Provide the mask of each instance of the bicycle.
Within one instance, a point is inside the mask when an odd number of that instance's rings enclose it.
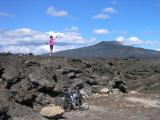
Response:
[[[58,95],[58,96],[55,100],[56,105],[62,106],[63,107],[65,111],[69,111],[73,109],[74,110],[78,109],[81,110],[88,110],[89,108],[89,102],[88,97],[85,93],[85,92],[82,91],[83,85],[84,84],[79,84],[77,85],[72,89],[68,87],[65,87],[64,92],[62,94]]]

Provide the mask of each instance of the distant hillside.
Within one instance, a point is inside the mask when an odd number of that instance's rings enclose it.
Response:
[[[119,58],[138,57],[142,58],[151,57],[158,57],[160,56],[160,52],[154,50],[150,50],[141,48],[138,48],[130,46],[125,46],[119,43],[120,42],[112,41],[104,41],[95,45],[81,48],[76,49],[68,50],[57,52],[55,54],[56,56],[60,56],[76,58]]]

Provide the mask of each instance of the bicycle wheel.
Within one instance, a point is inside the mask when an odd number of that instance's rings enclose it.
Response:
[[[89,108],[89,100],[87,96],[82,94],[81,96],[80,105],[80,110],[88,110]]]
[[[71,109],[71,105],[69,101],[70,101],[67,95],[63,94],[62,94],[58,95],[58,96],[55,100],[55,104],[64,108],[65,111],[70,111]]]

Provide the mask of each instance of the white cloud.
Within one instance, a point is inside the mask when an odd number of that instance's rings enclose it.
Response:
[[[92,17],[95,19],[109,19],[111,17],[107,14],[116,13],[117,11],[112,7],[106,7],[108,8],[103,8],[105,9],[101,10],[101,12],[94,16]]]
[[[119,42],[124,45],[134,46],[143,47],[141,48],[151,49],[159,51],[160,49],[160,43],[158,41],[152,40],[142,40],[135,36],[128,37],[120,36],[116,38],[115,41]]]
[[[6,12],[0,12],[0,16],[9,17],[14,17],[14,15]]]
[[[92,17],[95,19],[109,19],[111,17],[105,14],[98,14]]]
[[[152,44],[152,41],[147,41],[144,43],[148,44]]]
[[[122,36],[118,36],[120,37],[117,37],[115,41],[122,43],[126,42],[125,41],[125,38]]]
[[[136,45],[142,44],[144,42],[138,38],[134,36],[132,36],[129,38],[129,42],[131,42],[131,44]]]
[[[50,52],[49,51],[49,49],[47,45],[33,46],[35,45],[31,46],[8,46],[3,49],[3,52],[20,53],[27,53],[42,54]]]
[[[63,10],[57,10],[53,7],[52,6],[48,7],[47,11],[46,11],[48,15],[60,17],[67,16],[68,14],[68,12]]]
[[[104,8],[102,11],[105,13],[116,13],[117,11],[112,7],[106,7],[108,8]]]
[[[21,45],[25,44],[29,45],[36,44],[41,44],[46,41],[46,40],[48,37],[46,33],[41,32],[33,30],[29,28],[19,28],[21,29],[7,30],[1,31],[0,36],[0,45]]]
[[[157,48],[156,51],[160,51],[160,48]]]
[[[116,38],[115,41],[119,42],[125,45],[140,45],[145,44],[145,42],[141,40],[137,37],[133,36],[125,38],[124,36],[120,36]]]
[[[148,41],[144,41],[144,44],[148,45],[157,46],[158,45],[159,47],[160,43],[157,41],[152,41],[154,40],[150,41],[152,40],[146,40]]]
[[[18,53],[20,52],[25,53],[29,53],[31,52],[35,54],[41,54],[49,52],[49,45],[47,45],[49,40],[50,33],[51,33],[56,36],[58,36],[58,39],[55,40],[54,52],[57,51],[62,50],[79,47],[88,45],[96,43],[96,39],[91,38],[87,39],[82,37],[79,32],[56,32],[54,31],[42,32],[30,29],[31,28],[18,28],[20,29],[8,30],[1,30],[0,35],[0,52],[7,52]],[[71,27],[71,30],[77,30],[76,27]]]
[[[100,35],[106,34],[110,34],[110,31],[106,29],[96,29],[92,31],[94,32],[92,33]]]

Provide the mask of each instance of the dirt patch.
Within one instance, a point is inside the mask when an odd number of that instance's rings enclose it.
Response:
[[[84,111],[73,111],[65,113],[64,116],[66,120],[103,120],[107,119],[112,120],[153,120],[159,120],[160,114],[159,108],[158,110],[157,107],[154,107],[154,104],[158,102],[159,100],[157,96],[159,96],[160,95],[156,95],[150,94],[152,95],[147,94],[143,94],[137,93],[139,94],[129,94],[115,95],[101,96],[95,97],[91,97],[90,103],[91,102],[90,110]],[[140,96],[142,97],[142,95],[144,99],[140,99],[140,101],[146,102],[146,104],[151,105],[148,107],[146,107],[142,104],[138,104],[135,102],[128,101],[128,98],[139,100]],[[148,100],[149,98],[153,99],[155,100]]]
[[[131,97],[126,97],[125,99],[129,101],[139,103],[143,105],[148,107],[152,107],[160,109],[160,101],[158,100],[148,100],[143,98]]]

